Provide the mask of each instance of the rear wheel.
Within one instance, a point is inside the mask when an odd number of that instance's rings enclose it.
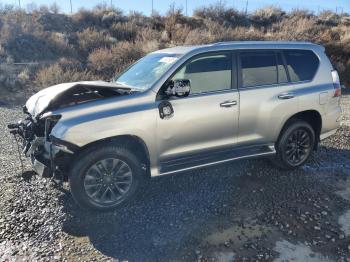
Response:
[[[69,181],[72,195],[75,200],[81,207],[90,209],[101,210],[110,210],[125,204],[130,203],[140,189],[141,184],[146,183],[146,176],[141,163],[137,157],[125,146],[105,144],[97,147],[93,147],[81,154],[78,158],[70,173]]]
[[[293,169],[298,167],[302,165],[307,161],[311,154],[314,148],[315,144],[315,133],[311,125],[304,121],[298,120],[293,121],[289,122],[282,132],[278,141],[276,144],[276,156],[273,162],[278,166],[284,169]]]

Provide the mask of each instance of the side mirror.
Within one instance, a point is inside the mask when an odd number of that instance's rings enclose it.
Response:
[[[186,79],[175,79],[177,80],[172,80],[168,83],[168,87],[166,91],[165,90],[166,95],[170,96],[183,97],[187,97],[190,93],[191,83],[190,85],[190,80]]]

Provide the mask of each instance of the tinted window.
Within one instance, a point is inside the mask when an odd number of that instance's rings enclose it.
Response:
[[[319,61],[315,54],[311,51],[307,50],[286,50],[284,52],[289,73],[292,82],[312,80],[316,72],[318,67]]]
[[[230,53],[223,53],[221,54],[214,54],[202,56],[195,58],[189,62],[184,65],[174,76],[171,80],[178,79],[189,79],[191,83],[191,94],[195,93],[199,93],[229,89],[231,88],[231,75],[232,59]]]
[[[241,61],[242,75],[242,81],[243,87],[248,87],[264,85],[277,84],[278,82],[276,66],[276,57],[274,52],[266,51],[268,52],[253,52],[241,53],[240,57]]]
[[[288,81],[288,79],[286,69],[284,65],[281,53],[278,52],[277,55],[277,62],[278,78],[278,83],[287,83]]]

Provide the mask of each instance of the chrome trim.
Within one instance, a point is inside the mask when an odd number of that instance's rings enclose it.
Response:
[[[295,97],[293,93],[289,92],[284,93],[280,94],[278,96],[279,99],[290,99]]]
[[[198,168],[210,166],[227,162],[238,160],[240,159],[251,158],[262,156],[272,155],[276,154],[276,153],[275,149],[274,151],[270,152],[255,154],[243,156],[236,157],[218,161],[213,162],[200,165],[196,165],[194,166],[181,169],[177,170],[161,173],[158,175],[165,175],[177,173],[190,170],[196,169]]]
[[[235,105],[237,105],[237,101],[227,101],[220,103],[220,106],[223,107],[231,107]]]

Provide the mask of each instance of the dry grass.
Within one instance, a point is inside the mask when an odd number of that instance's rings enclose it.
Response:
[[[36,86],[40,89],[40,88],[44,88],[48,86],[54,85],[65,82],[72,82],[88,80],[92,80],[96,78],[96,77],[92,75],[92,73],[86,70],[81,71],[75,68],[75,69],[66,70],[64,69],[57,63],[50,66],[46,68],[39,70],[36,76],[35,81]]]
[[[89,55],[88,59],[89,63],[89,68],[97,75],[102,76],[103,79],[108,80],[112,78],[114,74],[120,72],[133,62],[142,57],[144,54],[141,43],[137,43],[135,44],[125,41],[112,46],[111,48],[103,48],[97,49]]]
[[[176,45],[191,44],[204,44],[218,41],[241,40],[298,40],[315,42],[325,46],[327,53],[340,73],[343,82],[350,87],[350,16],[346,14],[336,14],[330,11],[325,11],[318,16],[307,10],[295,9],[288,13],[278,8],[272,6],[259,9],[248,15],[219,3],[196,9],[193,17],[186,17],[181,10],[172,6],[164,17],[155,13],[150,17],[145,16],[137,12],[132,12],[126,15],[120,10],[109,8],[105,5],[101,5],[91,10],[82,9],[72,15],[60,14],[56,7],[49,8],[41,7],[28,13],[21,10],[11,8],[0,10],[0,83],[2,87],[12,88],[16,85],[21,86],[31,86],[35,85],[44,86],[61,82],[99,78],[107,80],[143,55],[157,49]],[[34,68],[26,72],[14,72],[5,67],[13,62],[36,62],[53,65],[46,68]]]

